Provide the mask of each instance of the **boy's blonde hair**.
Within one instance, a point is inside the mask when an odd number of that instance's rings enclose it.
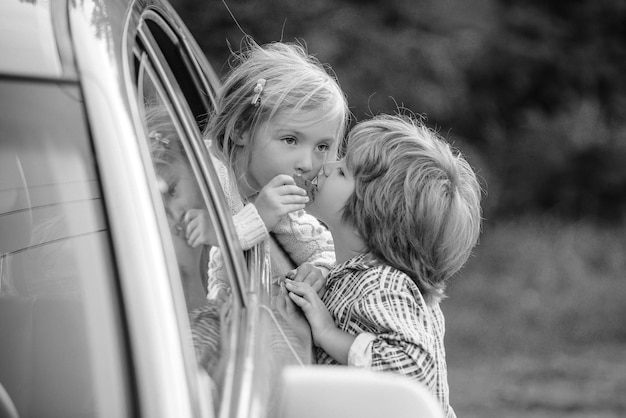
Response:
[[[367,249],[379,260],[404,272],[414,280],[428,302],[441,299],[444,295],[446,281],[462,268],[477,242],[481,228],[480,187],[474,171],[461,154],[455,151],[435,132],[427,127],[417,117],[383,115],[357,124],[349,134],[346,152],[346,165],[355,178],[355,190],[346,205],[342,218],[353,225],[367,245]]]
[[[256,127],[284,110],[309,111],[325,109],[325,118],[340,116],[341,121],[337,134],[337,144],[342,139],[349,121],[349,111],[346,98],[330,68],[321,64],[318,59],[308,53],[302,45],[295,43],[275,42],[260,46],[249,37],[245,37],[240,52],[234,54],[235,62],[218,95],[216,109],[209,122],[207,129],[207,135],[212,141],[214,147],[229,166],[235,168],[239,166],[234,162],[242,156],[242,148],[235,143],[242,133],[249,131],[252,135]],[[266,80],[258,99],[258,105],[253,105],[252,100],[255,96],[255,88],[260,79]],[[239,179],[244,173],[235,173]]]

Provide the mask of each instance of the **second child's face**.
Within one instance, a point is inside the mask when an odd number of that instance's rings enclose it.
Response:
[[[279,113],[270,120],[260,125],[252,138],[244,134],[244,142],[250,146],[251,155],[247,169],[249,185],[258,191],[277,175],[282,174],[292,175],[297,173],[302,174],[305,179],[310,180],[317,176],[324,163],[335,158],[337,146],[337,134],[341,121],[341,116],[328,117],[326,108],[317,110],[296,112],[288,111]]]
[[[307,207],[307,211],[322,221],[332,229],[342,223],[343,208],[348,200],[355,190],[355,180],[352,174],[347,168],[344,160],[324,164],[323,169],[318,178],[318,189],[315,200]]]

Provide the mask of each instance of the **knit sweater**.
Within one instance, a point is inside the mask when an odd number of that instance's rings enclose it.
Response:
[[[296,265],[300,265],[306,262],[324,266],[332,266],[335,262],[334,248],[331,234],[316,218],[308,214],[303,209],[283,216],[271,232]],[[215,156],[211,149],[210,153],[229,207],[231,211],[237,235],[242,249],[247,250],[260,243],[264,244],[267,265],[271,265],[270,252],[269,233],[254,204],[243,200],[238,190],[234,174],[224,163]],[[210,253],[208,277],[208,299],[216,296],[219,289],[230,289],[230,284],[224,268],[224,264],[221,252],[218,247],[213,247]]]

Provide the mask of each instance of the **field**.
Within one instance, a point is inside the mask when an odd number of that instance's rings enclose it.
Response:
[[[486,223],[479,247],[466,267],[450,284],[448,295],[442,306],[447,320],[446,342],[452,405],[460,418],[555,418],[559,417],[592,418],[626,417],[626,277],[626,227],[600,227],[585,223],[567,224],[557,221],[519,221],[514,223],[494,225]]]

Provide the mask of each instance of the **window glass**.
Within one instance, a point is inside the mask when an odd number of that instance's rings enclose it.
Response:
[[[187,136],[163,87],[145,56],[140,61],[139,80],[140,105],[143,109],[147,135],[146,139],[159,196],[155,204],[162,207],[167,222],[164,240],[171,240],[175,260],[184,293],[196,358],[196,365],[206,371],[212,379],[217,394],[222,383],[224,367],[230,352],[222,347],[229,327],[227,321],[232,305],[230,293],[224,293],[220,299],[207,300],[208,263],[210,251],[219,245],[216,235],[221,228],[215,216],[208,211],[202,190],[200,171]],[[219,399],[214,399],[214,404],[219,405]]]
[[[166,215],[171,239],[174,244],[179,271],[183,284],[188,309],[191,310],[204,303],[205,297],[206,267],[201,265],[202,253],[210,250],[210,246],[201,243],[202,237],[215,230],[211,223],[191,164],[180,139],[182,133],[177,128],[166,106],[157,100],[146,107],[146,120],[148,131],[148,144],[156,175],[157,187],[160,193],[161,203]]]
[[[99,366],[95,366],[94,358],[104,365],[111,357],[98,359],[97,350],[106,349],[112,356],[119,353],[120,336],[107,335],[107,347],[96,347],[89,339],[90,318],[97,317],[100,324],[112,321],[117,310],[112,294],[116,278],[110,250],[110,240],[94,157],[84,119],[79,91],[75,86],[36,84],[14,81],[0,81],[0,218],[0,382],[12,400],[20,416],[93,416],[104,402],[96,392]],[[110,394],[126,390],[119,362],[105,365],[118,371],[105,387]],[[89,298],[95,298],[93,288],[99,288],[97,297],[106,300],[107,312],[95,312]],[[115,410],[114,415],[125,416],[123,411]]]

